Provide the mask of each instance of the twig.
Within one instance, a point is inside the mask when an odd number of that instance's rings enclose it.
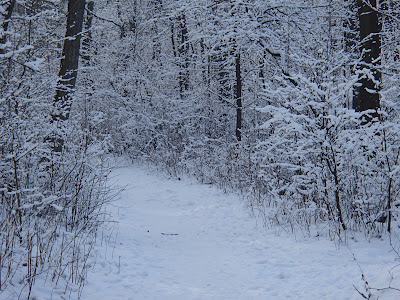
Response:
[[[355,285],[353,285],[353,286],[360,295],[365,299],[370,299],[368,297],[363,294],[363,293],[359,291]]]

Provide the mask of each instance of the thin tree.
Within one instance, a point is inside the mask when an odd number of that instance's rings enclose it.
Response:
[[[2,28],[2,32],[0,32],[0,54],[4,54],[5,52],[5,46],[3,46],[6,42],[6,33],[8,29],[9,22],[11,21],[11,17],[13,12],[16,1],[17,0],[8,0],[1,4],[1,5],[3,12],[1,13],[2,25],[1,23]]]
[[[91,57],[89,53],[89,51],[92,41],[92,33],[91,28],[92,26],[94,5],[94,1],[88,1],[86,5],[86,15],[84,23],[85,32],[85,36],[82,40],[82,49],[84,52],[82,56],[83,62],[84,60],[84,65],[88,65],[90,62]]]
[[[236,80],[235,90],[236,106],[236,138],[239,143],[242,139],[242,107],[243,109],[242,100],[242,85],[241,68],[240,53],[236,54],[235,62],[236,70],[235,74]]]
[[[180,38],[178,50],[179,55],[181,60],[180,63],[179,80],[180,94],[182,98],[185,91],[189,90],[189,80],[188,69],[189,65],[188,58],[188,47],[189,49],[188,40],[188,31],[186,23],[186,18],[183,13],[178,16],[179,25],[180,33],[179,31]]]

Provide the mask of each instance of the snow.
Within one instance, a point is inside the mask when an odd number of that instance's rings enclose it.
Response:
[[[42,58],[38,58],[34,61],[25,62],[24,65],[31,69],[35,71],[40,71],[40,65],[46,60]]]
[[[390,281],[389,270],[396,265],[395,254],[391,249],[387,240],[373,240],[369,242],[363,238],[343,244],[331,241],[325,238],[307,237],[297,234],[287,234],[279,227],[268,229],[257,223],[257,218],[250,217],[250,211],[237,195],[224,193],[211,185],[201,185],[188,179],[181,180],[165,177],[145,167],[133,166],[115,170],[113,181],[126,187],[119,200],[109,206],[109,213],[119,223],[115,226],[110,225],[103,233],[96,250],[97,262],[88,275],[88,281],[83,291],[82,299],[105,299],[109,300],[134,299],[358,299],[362,298],[353,285],[365,294],[359,263],[370,286],[382,288],[388,286]],[[379,292],[380,299],[399,299],[400,293],[392,289]],[[396,268],[391,271],[394,275],[393,287],[400,287]],[[372,291],[375,296],[378,291]]]
[[[30,45],[28,45],[19,49],[10,51],[5,53],[6,54],[0,54],[0,58],[8,58],[19,55],[20,54],[24,52],[29,50],[34,49],[34,47]]]

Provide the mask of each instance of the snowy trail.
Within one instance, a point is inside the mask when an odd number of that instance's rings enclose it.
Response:
[[[89,273],[88,283],[83,292],[82,299],[104,299],[108,300],[135,299],[362,299],[352,285],[362,288],[361,275],[347,247],[337,250],[333,242],[309,238],[296,241],[294,236],[276,235],[273,230],[266,230],[257,225],[235,195],[225,194],[213,187],[191,183],[188,179],[181,181],[162,178],[141,167],[130,167],[115,171],[118,184],[128,186],[112,212],[119,223],[115,249],[108,246],[106,257],[99,258],[93,271]],[[384,284],[388,279],[387,271],[393,264],[393,258],[389,254],[386,244],[379,242],[368,248],[365,242],[355,243],[353,248],[370,281]],[[98,250],[99,256],[105,251],[105,244]],[[386,299],[400,299],[388,294]]]

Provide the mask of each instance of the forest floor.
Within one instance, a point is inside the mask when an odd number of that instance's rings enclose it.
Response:
[[[112,179],[116,184],[125,187],[118,200],[109,206],[109,212],[117,224],[108,226],[99,239],[99,245],[96,250],[96,264],[88,275],[88,281],[83,291],[82,300],[173,299],[357,299],[362,299],[355,287],[367,296],[365,285],[361,275],[360,266],[370,286],[376,288],[388,287],[391,280],[390,271],[396,264],[396,256],[389,245],[388,237],[367,241],[362,235],[357,241],[351,240],[346,243],[333,242],[326,238],[287,233],[280,228],[265,228],[252,217],[248,208],[238,195],[225,193],[212,186],[199,184],[189,179],[178,180],[169,178],[143,166],[131,166],[116,170]],[[371,291],[375,299],[400,299],[400,292],[393,290]],[[395,267],[391,272],[395,276],[390,286],[400,288],[400,272]]]

